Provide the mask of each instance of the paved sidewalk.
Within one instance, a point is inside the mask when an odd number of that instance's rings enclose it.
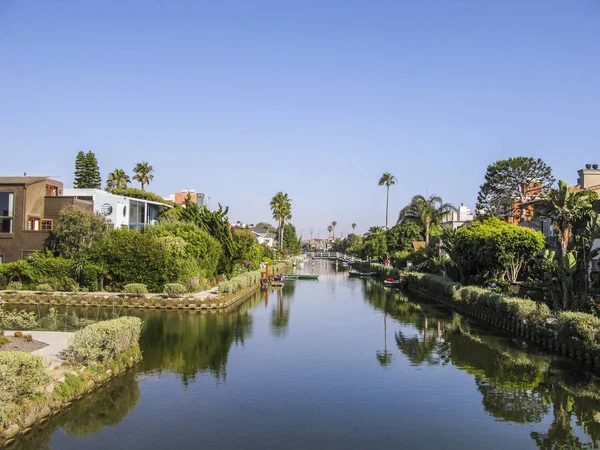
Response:
[[[33,354],[42,356],[49,365],[51,370],[63,362],[58,356],[58,354],[68,347],[69,339],[75,334],[72,332],[58,332],[36,331],[22,331],[23,334],[30,334],[34,340],[47,344],[47,346],[31,353]],[[10,336],[15,332],[13,331],[5,331],[5,335]]]

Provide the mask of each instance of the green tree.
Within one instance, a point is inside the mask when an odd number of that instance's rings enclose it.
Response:
[[[488,166],[484,182],[480,187],[477,202],[477,210],[488,216],[497,216],[505,218],[512,216],[515,212],[519,212],[523,220],[526,214],[526,208],[520,206],[532,201],[537,197],[543,197],[547,195],[555,181],[553,177],[551,168],[540,159],[535,159],[531,157],[514,157],[504,160],[500,160]]]
[[[396,183],[396,179],[395,176],[388,172],[385,172],[381,177],[378,183],[379,186],[386,186],[386,213],[385,228],[388,229],[388,220],[389,200],[389,193],[390,187]]]
[[[134,170],[133,170],[135,174],[133,178],[136,181],[140,182],[142,190],[145,190],[145,186],[151,183],[154,177],[153,173],[154,169],[148,162],[142,162],[135,165]]]
[[[237,228],[237,227],[232,230],[233,239],[236,244],[237,249],[235,262],[238,267],[245,271],[252,270],[256,270],[260,267],[260,263],[264,254],[262,246],[259,245],[255,236],[249,229]]]
[[[327,229],[329,233],[330,238],[332,234],[332,232],[334,229],[333,225],[328,225]]]
[[[302,246],[301,242],[297,235],[295,226],[290,223],[284,225],[283,236],[283,246],[284,252],[288,253],[295,255],[300,253]]]
[[[443,202],[441,197],[434,194],[427,198],[421,195],[415,195],[412,199],[410,203],[401,210],[398,219],[397,224],[401,224],[408,221],[412,221],[420,225],[423,229],[426,243],[429,243],[432,226],[438,225],[444,215],[456,209],[452,204]]]
[[[106,191],[110,192],[114,192],[116,190],[127,189],[128,185],[131,181],[129,175],[122,169],[116,169],[108,175]]]
[[[352,226],[353,233],[355,233],[355,230],[357,225],[356,223],[352,223],[351,228]]]
[[[504,222],[496,218],[489,218],[483,221],[478,221],[458,229],[452,240],[452,259],[458,266],[461,276],[461,280],[465,285],[474,280],[481,282],[488,278],[497,279],[504,276],[509,282],[515,282],[523,266],[542,250],[545,244],[545,240],[542,234],[533,230]]]
[[[363,256],[378,259],[382,258],[388,254],[386,231],[384,227],[371,227],[364,236],[364,244],[362,248]]]
[[[272,199],[270,203],[270,207],[272,212],[273,218],[278,222],[279,238],[278,236],[279,244],[279,248],[281,252],[283,248],[283,237],[284,225],[286,221],[291,220],[292,217],[291,212],[291,200],[286,192],[285,195],[282,191],[278,191]]]
[[[271,233],[275,234],[277,231],[275,227],[269,223],[265,222],[260,222],[256,224],[257,229],[258,228],[266,228],[269,233]]]
[[[421,227],[413,221],[407,221],[395,225],[387,231],[387,240],[388,250],[391,252],[404,251],[408,251],[412,250],[412,243],[415,241],[422,241],[423,239]]]
[[[335,221],[333,221],[331,225],[332,225],[333,229],[333,237],[335,240],[335,229],[337,225],[337,222]]]
[[[85,153],[82,151],[78,151],[75,162],[74,183],[73,182],[74,188],[82,188],[86,183],[85,173],[86,157]]]

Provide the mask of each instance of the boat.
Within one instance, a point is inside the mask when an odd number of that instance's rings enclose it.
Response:
[[[282,274],[282,277],[284,277],[287,279],[294,280],[292,279],[301,280],[318,280],[319,275],[303,274]]]
[[[280,281],[273,281],[271,284],[272,287],[277,288],[282,288],[284,287],[284,283]]]
[[[298,278],[298,276],[297,275],[289,274],[287,275],[282,275],[281,274],[280,279],[285,280],[297,280]]]
[[[349,277],[366,278],[375,276],[379,273],[375,272],[349,272]]]
[[[383,284],[387,287],[399,287],[400,285],[400,280],[398,279],[389,278],[385,280],[384,280]]]

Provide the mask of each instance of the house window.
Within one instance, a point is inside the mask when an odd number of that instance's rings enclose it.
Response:
[[[44,231],[52,231],[53,229],[53,220],[49,219],[42,219],[41,224],[41,230]]]
[[[8,193],[2,192],[0,195],[0,233],[13,233],[13,223],[14,201],[14,193]]]
[[[41,220],[40,218],[33,217],[29,217],[28,219],[28,223],[27,230],[30,231],[38,231],[40,230]]]
[[[46,185],[46,196],[53,197],[58,196],[58,187],[50,185]]]

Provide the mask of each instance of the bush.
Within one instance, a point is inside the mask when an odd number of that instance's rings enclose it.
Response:
[[[560,337],[568,339],[569,338],[574,339],[584,344],[585,348],[591,350],[596,350],[600,348],[600,318],[585,313],[577,312],[563,312],[559,314],[557,322],[557,330]]]
[[[141,330],[142,322],[139,318],[133,317],[122,317],[117,319],[96,323],[76,332],[65,352],[65,360],[71,364],[87,364],[106,361],[138,345]]]
[[[224,281],[218,284],[217,289],[218,294],[229,294],[234,293],[241,289],[254,286],[260,283],[261,275],[261,270],[243,273],[235,277],[228,281]]]
[[[54,291],[53,287],[49,284],[43,283],[38,285],[37,290],[43,292],[50,292]]]
[[[19,281],[10,281],[12,282],[8,283],[7,288],[9,290],[22,290],[23,286],[23,283]]]
[[[5,290],[8,284],[8,280],[6,276],[2,274],[0,274],[0,290]]]
[[[55,392],[57,396],[63,399],[72,399],[76,392],[82,390],[85,386],[84,381],[76,375],[71,373],[67,373],[63,382],[56,385]]]
[[[176,298],[181,297],[187,293],[187,291],[186,287],[181,284],[177,283],[169,283],[165,285],[165,287],[164,291],[168,297],[172,298]]]
[[[0,335],[0,347],[1,347],[6,344],[10,342],[10,339],[4,336],[5,335]]]
[[[49,379],[42,357],[23,352],[0,352],[0,406],[4,403],[12,403],[19,400],[23,397],[37,393],[44,389]]]
[[[123,290],[123,294],[124,293],[133,295],[137,297],[142,297],[149,293],[146,285],[145,284],[137,283],[132,283],[124,286]]]

